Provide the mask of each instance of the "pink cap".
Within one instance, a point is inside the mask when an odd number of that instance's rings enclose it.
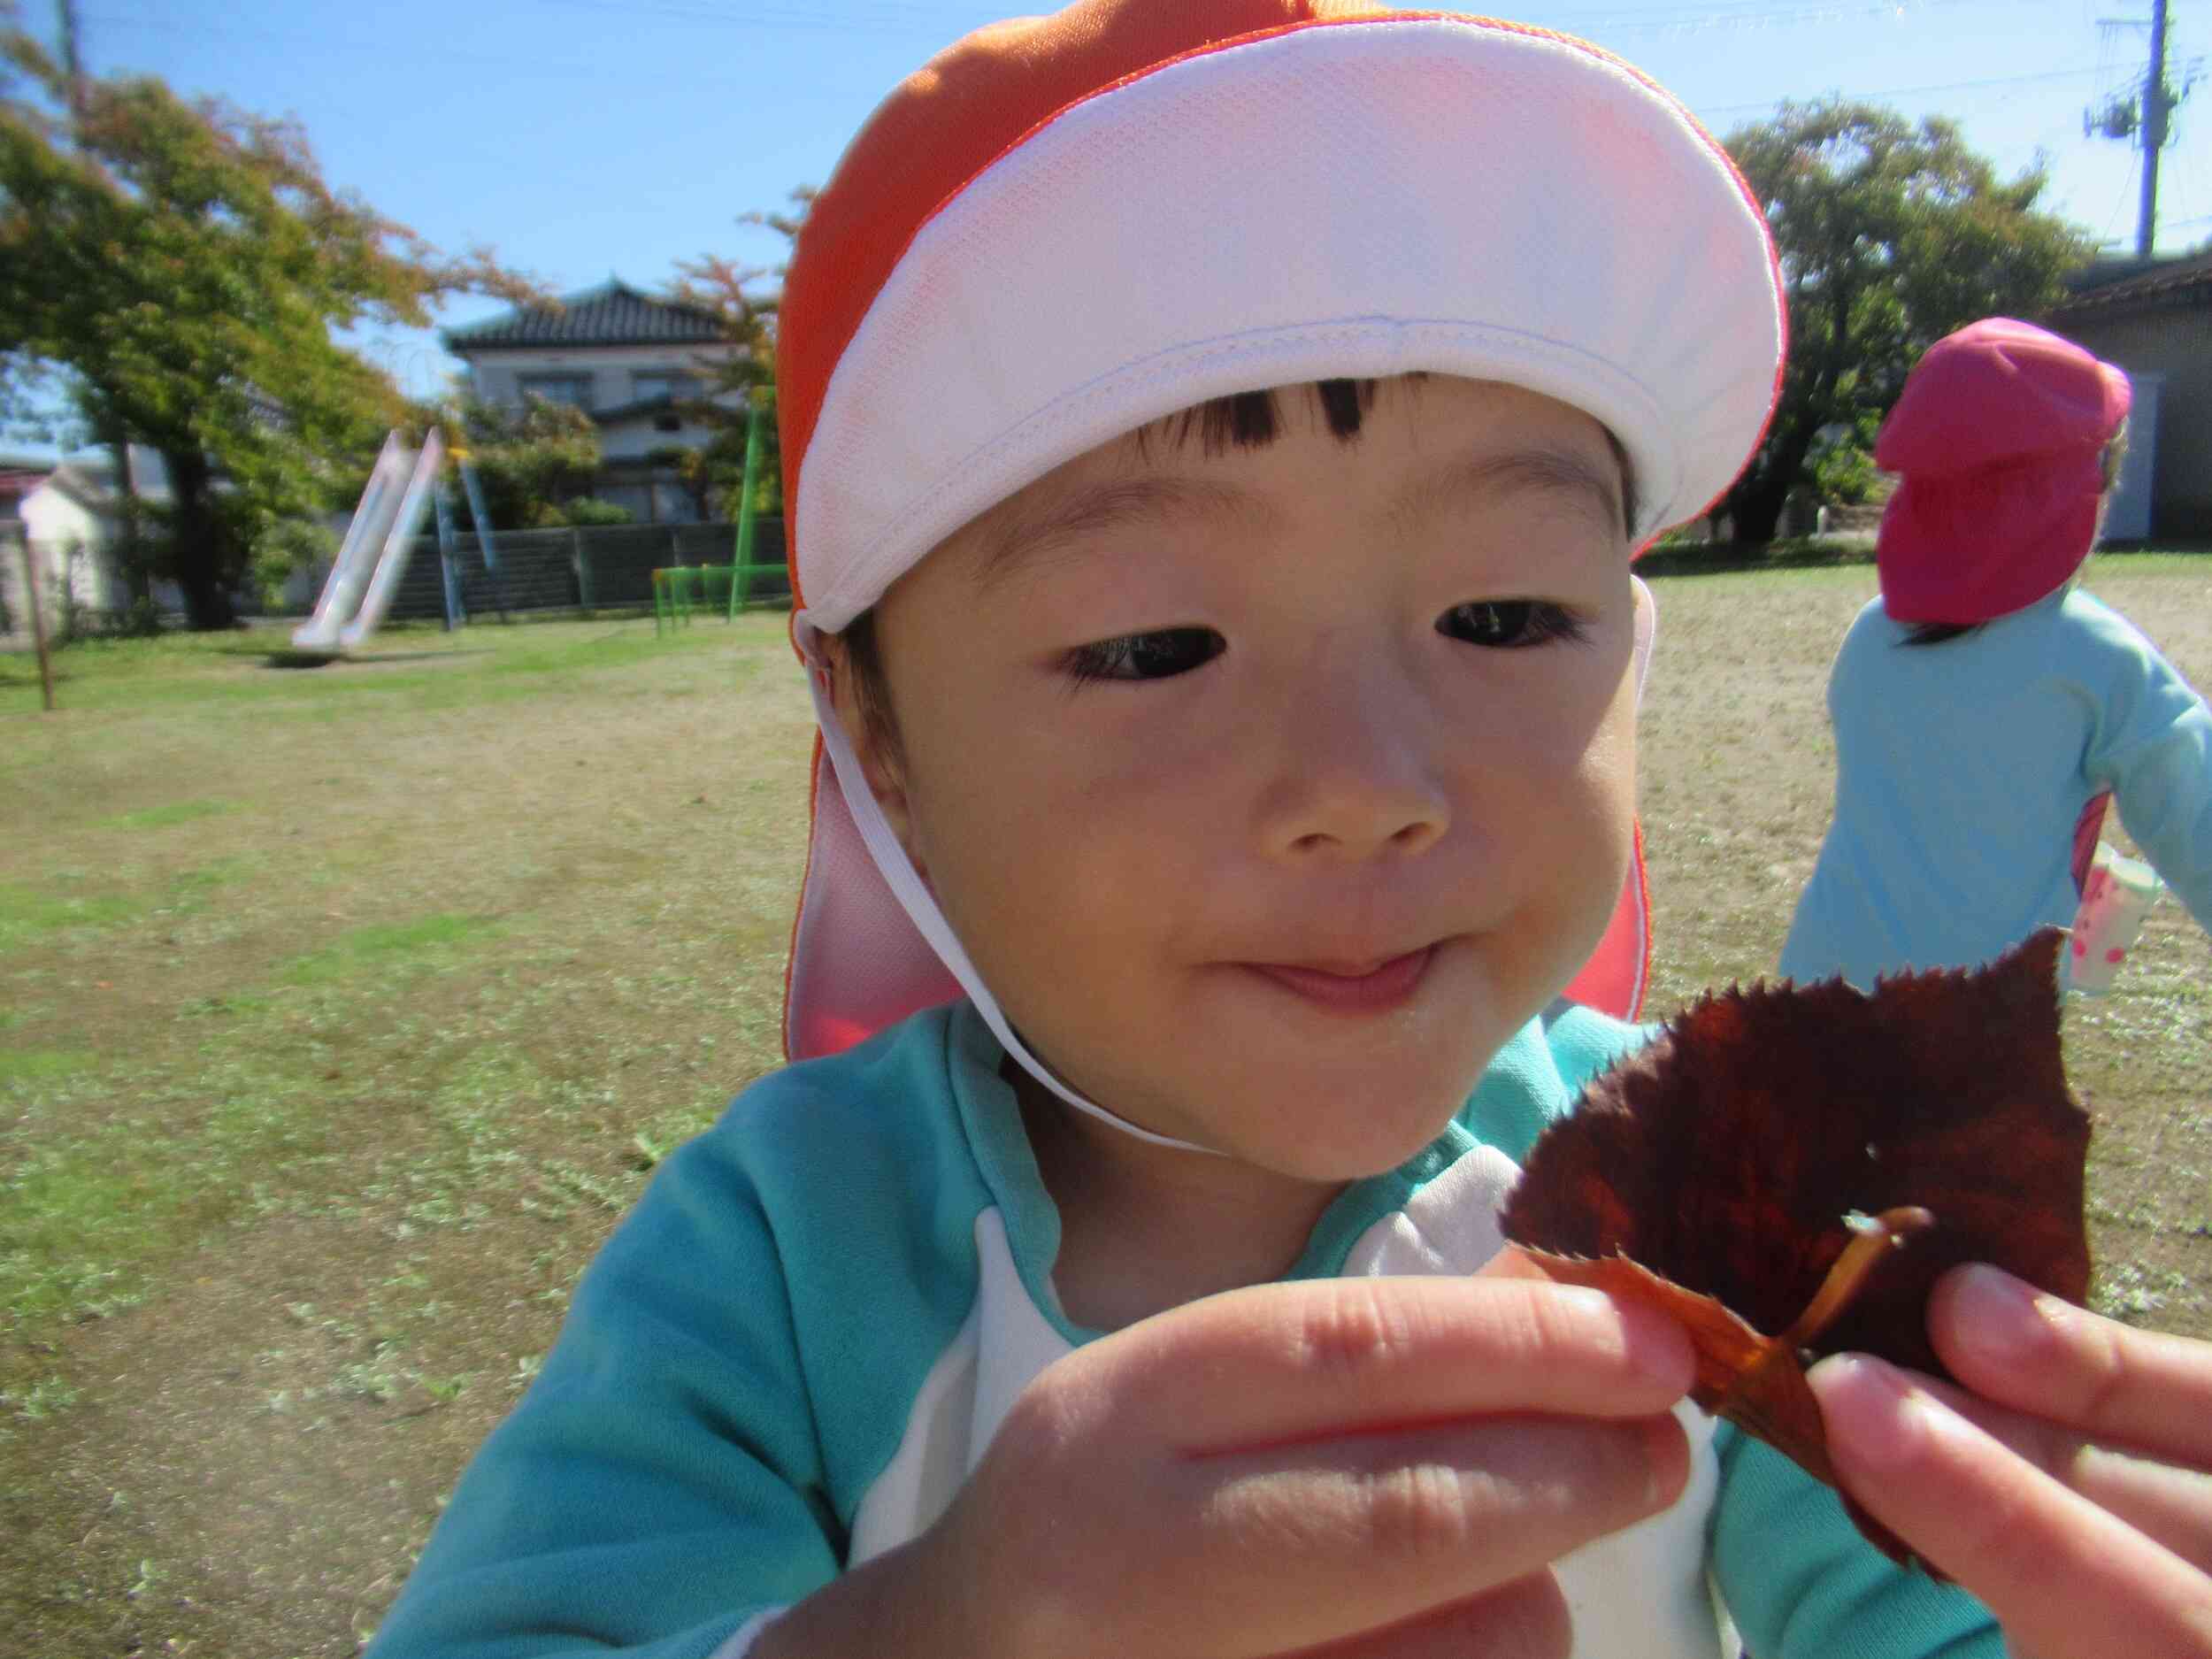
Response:
[[[2087,555],[2094,540],[2103,488],[2102,452],[2128,414],[2131,393],[2125,373],[2049,331],[2016,319],[1992,317],[1938,341],[1916,365],[1877,440],[1876,464],[1903,477],[1886,511],[1878,541],[1878,561],[1886,608],[1896,621],[1971,625],[2019,610],[2058,589]]]

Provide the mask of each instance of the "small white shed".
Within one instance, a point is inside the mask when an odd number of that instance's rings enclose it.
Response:
[[[89,451],[53,461],[20,457],[0,458],[0,608],[6,630],[20,634],[28,628],[23,542],[31,543],[42,576],[41,595],[49,628],[56,627],[71,604],[84,612],[111,615],[128,611],[132,595],[117,554],[122,539],[122,503],[111,452]],[[157,507],[167,500],[166,484],[157,457],[134,449],[130,464],[140,503]],[[175,609],[180,599],[173,584],[157,582],[152,595],[165,609]]]

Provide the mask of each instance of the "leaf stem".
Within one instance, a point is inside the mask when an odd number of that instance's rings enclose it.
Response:
[[[1793,1350],[1809,1347],[1855,1300],[1871,1271],[1888,1251],[1903,1247],[1912,1236],[1936,1225],[1932,1212],[1916,1205],[1894,1208],[1872,1217],[1854,1216],[1848,1223],[1853,1234],[1809,1304],[1780,1340]]]

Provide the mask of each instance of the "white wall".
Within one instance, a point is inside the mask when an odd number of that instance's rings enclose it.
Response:
[[[682,424],[672,433],[657,430],[649,414],[601,426],[602,455],[607,462],[641,459],[657,449],[671,447],[695,449],[704,446],[711,435],[708,428],[699,424]]]
[[[37,545],[42,579],[41,596],[50,611],[57,607],[65,581],[76,604],[93,610],[116,610],[127,607],[128,595],[107,553],[112,528],[101,516],[50,481],[22,498],[19,512],[30,540]]]
[[[704,384],[710,370],[702,359],[726,359],[733,349],[726,345],[651,345],[541,350],[516,349],[488,349],[471,363],[471,380],[477,396],[488,403],[514,403],[521,402],[520,379],[540,373],[584,374],[591,379],[593,396],[588,408],[612,408],[635,401],[633,377],[637,372],[688,373]]]

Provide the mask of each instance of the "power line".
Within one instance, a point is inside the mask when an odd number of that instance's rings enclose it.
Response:
[[[1954,10],[1962,5],[2003,3],[2000,0],[1839,0],[1830,3],[1777,6],[1772,0],[1718,0],[1661,15],[1645,12],[1567,14],[1544,19],[1545,25],[1593,38],[1637,33],[1699,34],[1721,29],[1746,30],[1801,24],[1846,22],[1865,18],[1909,19],[1916,13]]]
[[[2098,67],[2078,67],[2024,74],[1835,95],[1856,100],[1868,100],[2073,79],[2103,73]],[[1770,108],[1782,99],[1775,98],[1755,103],[1722,106],[1702,106],[1701,114],[1724,114]]]

